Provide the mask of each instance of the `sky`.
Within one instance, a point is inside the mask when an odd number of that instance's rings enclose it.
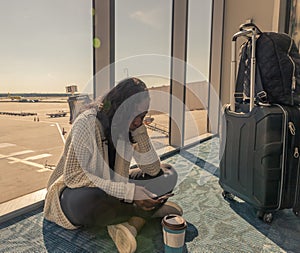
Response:
[[[92,10],[91,1],[87,0],[0,0],[0,32],[1,36],[0,59],[0,93],[27,92],[55,92],[64,93],[67,85],[77,85],[80,92],[85,90],[92,77]],[[148,76],[151,85],[167,84],[170,73],[171,32],[172,0],[116,0],[116,80],[141,73]],[[188,64],[193,71],[189,71],[187,79],[207,79],[208,71],[210,28],[210,16],[211,0],[190,0],[190,6],[188,56]],[[195,71],[202,74],[193,75]]]
[[[13,92],[57,92],[64,93],[67,85],[74,84],[83,85],[88,82],[92,74],[91,21],[92,8],[90,2],[85,0],[0,0],[0,32],[1,36],[0,59],[0,93]]]
[[[123,79],[127,74],[132,75],[143,72],[148,75],[154,75],[158,76],[163,75],[165,80],[158,78],[148,78],[153,80],[154,86],[160,82],[167,84],[170,74],[170,63],[172,24],[172,0],[116,0],[116,59],[121,61],[116,63],[116,80]],[[188,82],[203,80],[207,80],[209,71],[208,67],[211,21],[211,16],[212,0],[189,0],[188,39],[187,61],[188,65],[187,78]],[[148,56],[142,57],[145,53]],[[154,54],[151,58],[149,55]]]

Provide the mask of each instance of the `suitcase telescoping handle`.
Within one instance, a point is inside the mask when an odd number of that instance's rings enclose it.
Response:
[[[237,65],[236,54],[236,42],[239,37],[247,37],[247,38],[251,37],[252,50],[251,53],[250,79],[250,100],[249,111],[253,110],[254,105],[255,87],[255,80],[256,60],[255,56],[256,46],[256,38],[260,31],[255,25],[251,25],[247,26],[243,25],[239,32],[235,33],[232,38],[231,57],[231,67],[230,90],[230,105],[231,111],[235,112],[235,99],[237,95],[236,92],[236,69]],[[238,94],[242,96],[244,94]]]

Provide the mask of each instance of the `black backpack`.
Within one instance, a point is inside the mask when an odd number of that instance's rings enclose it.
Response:
[[[267,32],[260,32],[256,41],[256,67],[255,90],[255,100],[256,102],[284,104],[287,105],[300,105],[300,56],[297,48],[292,38],[288,35],[283,33]],[[248,98],[250,94],[250,66],[252,45],[251,44],[251,37],[241,46],[240,59],[236,83],[236,90],[238,93],[243,92]],[[260,31],[254,24],[254,26]]]

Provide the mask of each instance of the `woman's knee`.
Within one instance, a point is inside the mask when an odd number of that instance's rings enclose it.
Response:
[[[175,180],[177,183],[178,176],[177,172],[173,166],[169,164],[166,163],[162,163],[161,166],[162,171],[164,172],[164,176],[167,177],[168,177],[172,178],[173,182]]]
[[[178,176],[176,171],[171,165],[167,164],[162,164],[161,168],[163,172],[163,173],[158,174],[160,175],[156,177],[146,181],[145,183],[145,187],[150,191],[154,193],[158,196],[160,196],[170,192],[173,191],[173,190],[177,183],[177,180]]]

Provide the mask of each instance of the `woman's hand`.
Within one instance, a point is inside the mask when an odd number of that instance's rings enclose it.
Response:
[[[152,199],[156,197],[158,197],[157,196],[149,191],[145,188],[141,186],[137,186],[136,184],[135,188],[134,199],[134,203],[140,208],[146,211],[148,211],[152,210],[160,204],[161,202],[158,200]]]

